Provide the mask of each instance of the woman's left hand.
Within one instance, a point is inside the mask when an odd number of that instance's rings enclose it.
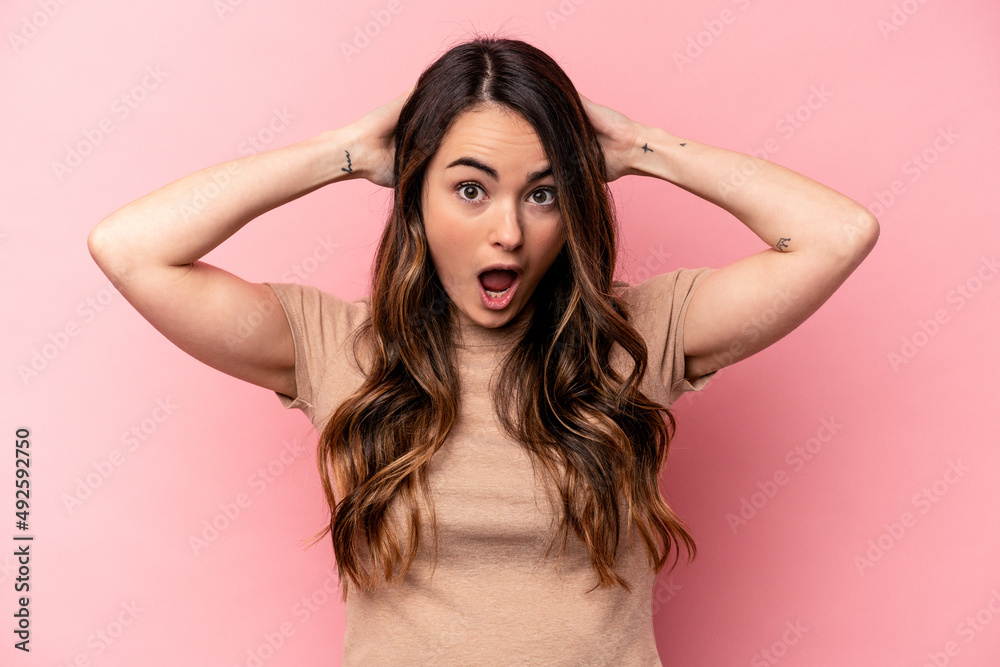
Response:
[[[635,174],[632,167],[635,151],[639,149],[638,140],[643,126],[611,108],[595,103],[581,95],[587,113],[598,134],[598,138],[605,154],[606,166],[606,181],[611,182],[625,175]]]

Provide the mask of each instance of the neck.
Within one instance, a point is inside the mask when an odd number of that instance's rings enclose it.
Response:
[[[482,326],[464,317],[453,316],[452,321],[456,344],[465,347],[476,347],[495,346],[516,340],[530,325],[534,312],[533,299],[511,320],[505,324],[497,327],[488,327]]]

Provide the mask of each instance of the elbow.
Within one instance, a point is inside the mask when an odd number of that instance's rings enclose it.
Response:
[[[865,259],[874,247],[879,237],[880,229],[877,218],[866,208],[859,206],[855,212],[846,219],[843,225],[840,245],[841,251],[841,258],[855,266]]]
[[[105,239],[106,235],[101,223],[100,223],[92,229],[88,235],[87,240],[88,251],[95,262],[100,266],[106,243]]]
[[[863,209],[859,214],[860,221],[858,234],[861,247],[862,257],[867,256],[875,246],[879,237],[880,231],[880,227],[876,216],[867,209]]]
[[[88,250],[92,258],[102,271],[117,287],[124,270],[122,260],[123,255],[118,249],[119,245],[116,241],[116,235],[107,217],[92,229],[87,238]]]
[[[87,238],[87,244],[88,250],[92,258],[103,271],[108,260],[110,240],[108,231],[104,220],[91,230]]]

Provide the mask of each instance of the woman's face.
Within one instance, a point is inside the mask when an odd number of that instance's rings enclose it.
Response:
[[[559,253],[565,241],[554,181],[546,154],[532,126],[517,113],[492,104],[458,116],[429,163],[424,178],[422,198],[424,225],[431,257],[442,285],[457,308],[460,322],[493,328],[505,325],[530,303],[535,289]],[[507,271],[486,271],[499,267]]]

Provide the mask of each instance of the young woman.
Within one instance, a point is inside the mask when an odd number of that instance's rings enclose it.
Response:
[[[813,313],[864,259],[878,238],[878,224],[865,208],[832,190],[777,165],[672,135],[582,98],[552,58],[520,41],[484,38],[454,47],[426,70],[413,89],[348,126],[300,143],[196,172],[114,212],[94,229],[88,241],[94,259],[134,307],[177,346],[218,370],[275,391],[285,406],[303,409],[320,433],[319,465],[331,510],[330,533],[348,611],[343,664],[480,664],[659,665],[650,608],[658,570],[693,542],[658,490],[674,420],[667,408],[682,391],[701,389],[713,373],[774,343]],[[254,218],[326,184],[360,177],[395,190],[393,208],[375,257],[371,295],[351,303],[307,285],[249,283],[199,259]],[[627,174],[659,177],[727,209],[770,247],[720,269],[682,269],[631,285],[614,282],[617,229],[607,183]],[[267,315],[238,346],[226,341],[234,325],[252,311]],[[191,196],[214,183],[215,196],[192,207]]]

